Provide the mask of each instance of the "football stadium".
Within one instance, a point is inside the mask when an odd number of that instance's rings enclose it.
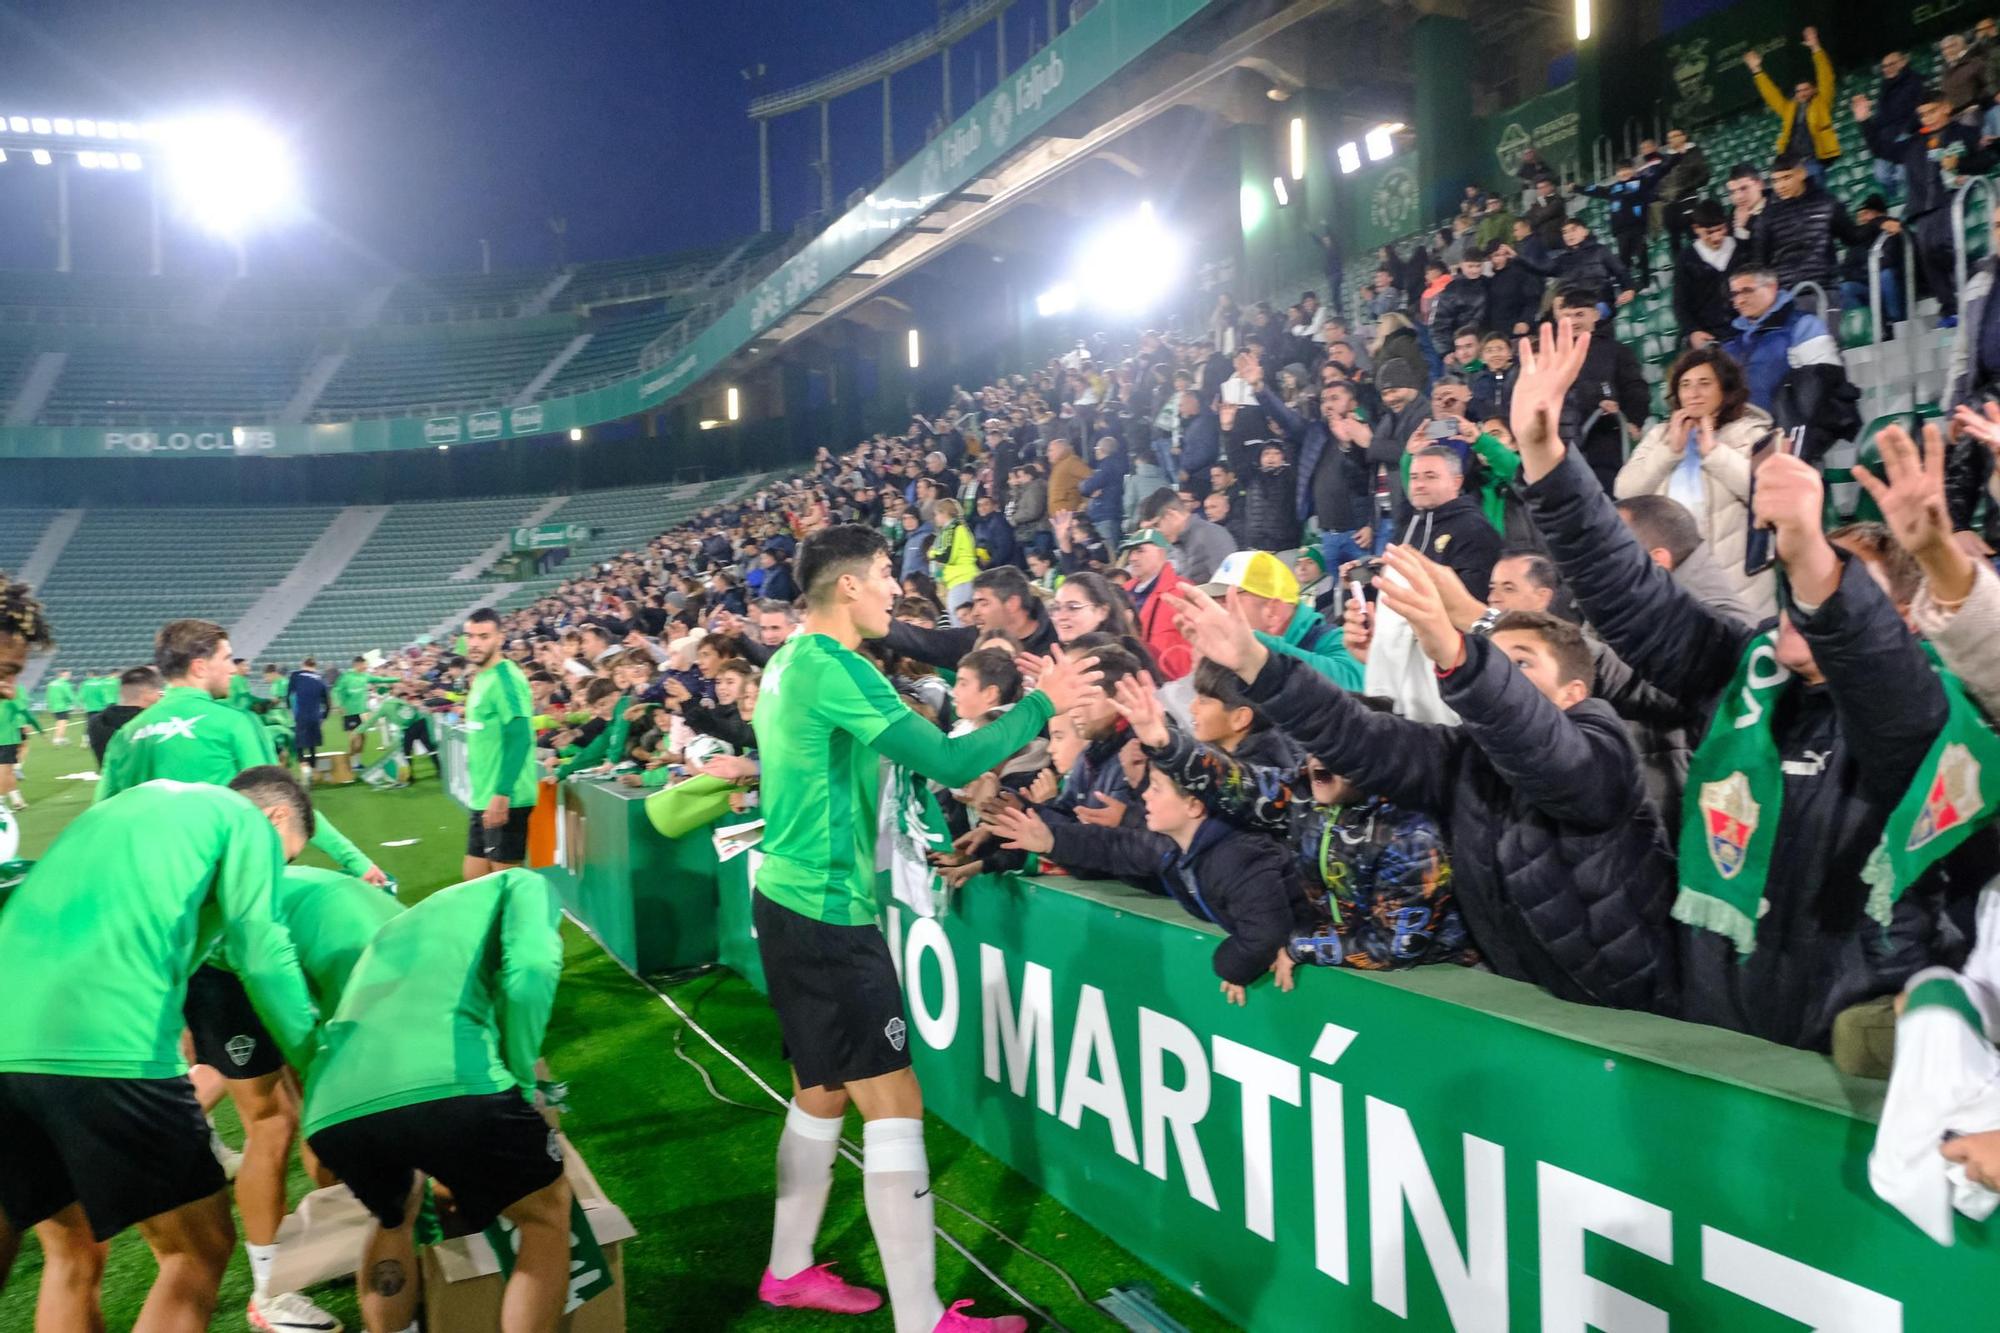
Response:
[[[814,13],[748,5],[113,12],[86,5],[0,13],[0,758],[0,1333],[893,1328],[898,1333],[1346,1329],[1952,1333],[2000,1326],[2000,338],[2000,16],[1965,6],[1763,1],[863,0]]]

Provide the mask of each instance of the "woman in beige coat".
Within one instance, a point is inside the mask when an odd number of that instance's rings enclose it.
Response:
[[[1680,502],[1692,513],[1712,559],[1744,602],[1759,618],[1776,614],[1775,575],[1769,570],[1754,576],[1744,574],[1744,557],[1750,523],[1750,459],[1753,448],[1773,427],[1772,418],[1748,401],[1748,390],[1740,366],[1717,345],[1684,352],[1668,373],[1668,400],[1673,412],[1669,420],[1653,426],[1616,476],[1614,496],[1663,495]]]

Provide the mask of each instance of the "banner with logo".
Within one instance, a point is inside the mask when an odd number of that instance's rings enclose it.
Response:
[[[534,526],[515,527],[511,533],[511,549],[532,551],[554,549],[572,546],[587,540],[592,532],[588,525],[579,523],[551,523]]]
[[[1959,1221],[1960,1245],[1942,1249],[1870,1193],[1863,1166],[1885,1085],[1837,1076],[1824,1057],[1669,1020],[1565,1004],[1523,984],[1452,966],[1386,974],[1303,967],[1293,994],[1258,983],[1241,1009],[1223,1001],[1209,963],[1218,936],[1168,902],[1128,886],[986,877],[973,881],[942,916],[920,917],[885,895],[884,925],[907,992],[907,1034],[929,1108],[1234,1322],[1251,1329],[1474,1330],[1690,1329],[1756,1333],[1957,1333],[1983,1325],[2000,1281],[2000,1248],[1988,1225]]]
[[[1486,186],[1511,199],[1524,187],[1516,175],[1529,147],[1536,150],[1542,160],[1560,175],[1577,175],[1584,156],[1579,140],[1580,120],[1575,83],[1571,83],[1484,118],[1480,128],[1486,152],[1481,168]]]
[[[1367,253],[1406,238],[1431,220],[1422,218],[1418,168],[1420,150],[1411,150],[1343,179],[1352,236],[1357,253]]]
[[[1812,59],[1802,42],[1802,28],[1816,19],[1821,5],[1800,6],[1785,0],[1740,0],[1728,8],[1671,32],[1642,48],[1630,76],[1654,84],[1653,98],[1665,122],[1693,131],[1698,125],[1762,104],[1743,56],[1753,49],[1765,58],[1767,71],[1787,94],[1795,80],[1812,78]],[[1829,46],[1837,65],[1875,55],[1872,45],[1866,54],[1837,52]],[[1839,35],[1829,28],[1827,41],[1834,42]]]
[[[300,455],[443,446],[558,432],[610,421],[659,405],[685,391],[905,229],[947,195],[973,181],[1022,142],[1217,0],[1101,0],[851,209],[761,282],[665,366],[596,390],[527,406],[424,419],[408,418],[308,426],[253,424],[197,429],[0,428],[0,457],[183,457]]]

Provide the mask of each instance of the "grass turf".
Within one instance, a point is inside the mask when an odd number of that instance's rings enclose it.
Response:
[[[544,1051],[553,1073],[572,1088],[564,1129],[639,1233],[625,1248],[628,1320],[633,1329],[861,1330],[889,1327],[887,1311],[858,1319],[765,1310],[754,1297],[768,1243],[778,1105],[705,1043],[582,932],[565,925],[566,966]],[[934,1190],[1066,1269],[1092,1301],[1117,1283],[1148,1283],[1165,1312],[1192,1329],[1226,1329],[1229,1324],[933,1116],[926,1126]],[[315,789],[316,806],[399,881],[406,902],[457,880],[466,818],[419,761],[420,778],[410,789],[383,793],[360,786]],[[776,1026],[766,1002],[745,982],[719,969],[662,987],[709,1032],[773,1087],[788,1087]],[[89,770],[92,756],[73,726],[70,747],[32,744],[24,787],[23,854],[34,858],[88,802],[95,784],[64,776]],[[989,1268],[1076,1333],[1116,1327],[1108,1317],[1080,1301],[1057,1273],[942,1205],[937,1220]],[[840,1163],[817,1254],[853,1279],[881,1288],[882,1276],[865,1217],[858,1167]],[[153,1262],[135,1232],[114,1241],[104,1284],[106,1321],[113,1329],[132,1326],[153,1275]],[[940,1244],[936,1271],[941,1295],[976,1299],[979,1314],[1012,1309],[1011,1300],[953,1250]],[[0,1330],[28,1329],[40,1270],[40,1253],[30,1237],[0,1300]],[[239,1328],[250,1282],[240,1246],[223,1283],[216,1328]],[[342,1282],[310,1293],[352,1330],[361,1327],[352,1285]],[[674,1054],[677,1037],[689,1058],[699,1063],[736,1107],[714,1098],[695,1069]],[[225,1137],[240,1144],[240,1134],[226,1102],[216,1115]],[[295,1162],[290,1189],[294,1201],[309,1188]],[[849,1136],[859,1144],[859,1122],[850,1118]],[[311,848],[303,859],[324,864]]]

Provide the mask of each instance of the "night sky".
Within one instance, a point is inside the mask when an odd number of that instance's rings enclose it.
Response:
[[[546,219],[566,215],[571,260],[615,258],[720,242],[756,227],[756,130],[744,113],[751,90],[740,71],[762,61],[767,91],[788,87],[862,58],[933,23],[936,0],[844,0],[831,6],[757,0],[694,4],[686,0],[575,0],[554,4],[507,0],[272,2],[40,0],[0,7],[0,114],[153,117],[216,107],[244,107],[284,128],[302,165],[314,218],[251,249],[253,270],[327,272],[381,264],[421,272],[475,271],[482,237],[492,240],[494,268],[549,266],[556,256]],[[75,269],[142,270],[145,260],[146,189],[133,178],[75,174]],[[14,157],[0,167],[0,267],[53,268],[53,173]],[[816,114],[807,110],[772,124],[775,218],[780,229],[818,203]],[[879,89],[870,88],[834,103],[835,203],[880,172]],[[895,78],[898,160],[919,146],[941,99],[935,58]],[[996,46],[990,24],[954,52],[955,111],[992,86]],[[211,270],[226,262],[216,247],[179,234],[169,238],[169,269]],[[1010,65],[1025,58],[1031,18],[1041,40],[1046,4],[1025,0],[1008,13]]]

